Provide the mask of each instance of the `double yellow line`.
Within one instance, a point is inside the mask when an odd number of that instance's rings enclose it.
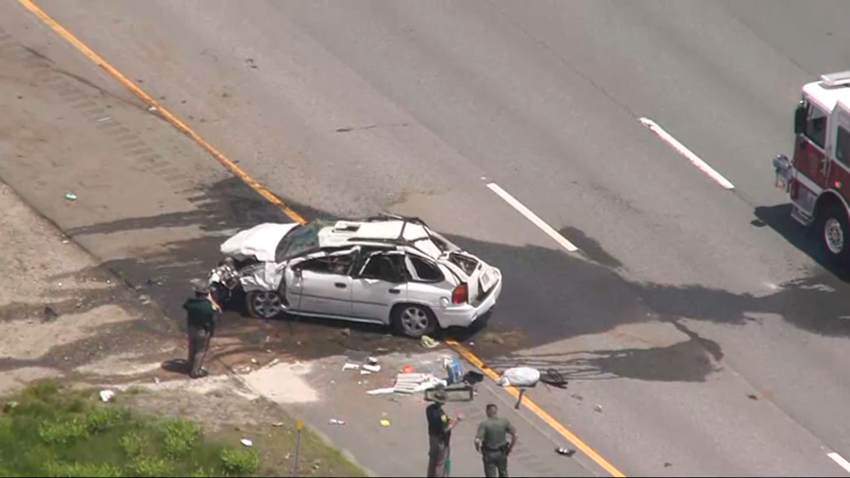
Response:
[[[289,207],[274,194],[253,178],[178,118],[101,57],[30,0],[18,0],[20,4],[34,15],[89,59],[128,89],[150,107],[155,108],[156,113],[203,148],[233,174],[239,178],[267,200],[279,208],[293,220],[300,223],[306,222],[305,218]],[[624,477],[625,475],[542,409],[530,398],[524,397],[523,402],[529,410],[545,422],[588,457],[614,477]],[[484,364],[482,360],[461,344],[453,340],[448,340],[447,344],[474,366],[479,368],[492,380],[498,380],[499,376],[494,370]],[[519,391],[511,386],[506,389],[515,397],[519,396]]]

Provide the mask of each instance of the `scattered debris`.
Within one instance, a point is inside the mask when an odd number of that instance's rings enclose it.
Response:
[[[258,361],[254,358],[251,358],[250,361],[251,363],[256,365],[257,363],[258,365]]]
[[[595,411],[599,413],[603,413],[601,412],[603,411],[602,406],[597,404],[594,408],[594,412]]]
[[[77,200],[77,196],[73,193],[71,192],[69,192],[65,194],[65,199],[71,201],[75,201]]]
[[[437,378],[433,374],[413,373],[401,373],[396,376],[396,382],[394,388],[394,393],[411,394],[421,392],[435,387],[439,385],[446,386],[446,382]]]
[[[334,425],[345,425],[346,422],[343,420],[333,418],[329,420],[329,424]]]
[[[449,385],[457,383],[461,381],[463,376],[462,367],[460,361],[456,358],[449,357],[445,357],[443,361],[443,366],[447,373],[447,382]]]
[[[379,373],[381,369],[380,365],[365,364],[362,367],[365,371],[377,373],[378,371]]]
[[[367,370],[361,370],[360,373],[362,375],[368,375],[372,373],[371,371]],[[365,366],[364,367],[365,369]]]
[[[468,371],[463,375],[462,381],[470,385],[474,385],[483,381],[484,377],[483,373],[478,372],[474,371]]]
[[[285,424],[282,422],[276,422],[271,425],[274,427],[281,427]]]
[[[367,394],[371,395],[390,394],[394,393],[396,388],[392,387],[387,387],[389,388],[383,388],[371,390],[367,391]]]
[[[384,427],[388,427],[390,426],[390,422],[388,419],[384,418],[385,419],[381,419],[380,424]]]
[[[159,377],[154,377],[154,383],[158,385],[159,383],[160,385],[160,381]]]
[[[111,120],[113,118],[110,116],[106,116],[97,120],[98,123],[106,122]]]
[[[574,394],[571,394],[571,397],[579,401],[582,401],[584,397],[576,393],[572,393]]]
[[[147,109],[147,111],[151,112],[155,112],[159,110],[158,109],[156,106],[149,106]]]
[[[575,454],[576,450],[569,448],[560,447],[555,450],[558,454],[569,457],[573,456]]]
[[[758,397],[754,394],[747,394],[748,398],[752,400],[758,400]]]
[[[540,377],[540,381],[547,385],[553,386],[559,388],[564,389],[568,386],[568,381],[564,379],[562,375],[556,369],[550,368],[547,369],[545,374]]]
[[[378,347],[375,351],[377,352],[375,353],[381,354],[389,352],[389,349],[388,349],[384,347]]]
[[[409,365],[405,365],[401,370],[401,373],[408,374],[410,374],[415,373],[415,369]]]
[[[370,356],[370,357],[367,358],[367,363],[371,365],[377,365],[378,361],[378,359]]]
[[[274,358],[274,359],[267,364],[266,364],[264,368],[269,368],[275,365],[280,362],[280,359],[278,358]],[[269,352],[271,352],[270,350]]]
[[[71,241],[67,239],[63,239],[61,242],[63,243],[61,244],[67,244]]]
[[[346,328],[341,330],[341,335],[347,337],[351,335],[351,330],[348,328]]]
[[[354,370],[359,369],[360,365],[347,362],[343,365],[342,369],[343,371],[348,370]]]
[[[437,348],[435,347],[439,346],[439,342],[432,338],[426,335],[423,335],[420,340],[420,343],[422,347],[430,349]]]
[[[108,402],[114,397],[115,393],[114,391],[110,390],[103,390],[99,392],[99,396],[100,396],[102,402]]]
[[[668,462],[665,462],[664,465],[665,468],[673,466],[672,465],[672,464]]]
[[[252,440],[245,438],[244,438],[240,440],[241,444],[247,447],[252,447],[253,445],[253,444]]]
[[[146,295],[143,294],[139,296],[139,298],[140,302],[144,305],[147,305],[151,303],[152,301],[150,297]]]

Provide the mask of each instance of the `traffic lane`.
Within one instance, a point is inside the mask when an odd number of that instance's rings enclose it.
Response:
[[[769,402],[758,400],[762,395],[719,361],[724,356],[717,346],[695,332],[691,321],[680,320],[665,324],[664,333],[646,324],[625,325],[608,334],[586,335],[560,343],[523,351],[514,356],[490,362],[500,367],[512,366],[518,359],[538,368],[553,367],[572,380],[566,391],[541,386],[526,393],[549,411],[565,418],[578,434],[585,436],[604,456],[609,456],[629,474],[644,476],[835,476],[842,473],[827,457],[820,440],[802,429]],[[709,387],[699,378],[670,374],[674,363],[694,369],[694,377],[702,377],[702,370],[710,370]]]
[[[218,149],[233,159],[252,176],[261,177],[272,190],[295,201],[342,215],[373,213],[405,200],[408,195],[428,195],[470,187],[469,180],[477,182],[482,173],[432,134],[422,129],[403,111],[383,97],[282,15],[263,3],[206,2],[202,5],[185,2],[119,2],[47,2],[39,3],[100,54],[141,85],[206,138],[215,138]],[[110,26],[105,36],[104,24]]]
[[[845,46],[850,40],[850,33],[844,28],[847,23],[850,12],[846,3],[839,0],[819,0],[803,4],[789,0],[772,1],[750,0],[744,2],[723,0],[723,7],[760,38],[774,47],[778,53],[790,59],[811,77],[816,77],[820,74],[845,70],[850,62],[850,57]]]
[[[770,249],[739,227],[745,217],[732,218],[713,199],[715,185],[574,72],[553,60],[550,54],[484,3],[445,4],[425,12],[417,3],[387,4],[365,10],[337,3],[316,7],[315,3],[205,3],[202,10],[188,3],[107,2],[94,9],[67,2],[46,3],[57,18],[142,83],[205,136],[220,139],[222,149],[279,194],[342,215],[370,213],[406,203],[411,197],[437,196],[475,189],[481,176],[491,177],[556,228],[572,227],[611,250],[634,277],[668,283],[696,281],[737,290],[771,281],[772,270],[787,262],[754,260],[754,251]],[[100,35],[103,24],[111,24],[109,36]]]
[[[5,160],[0,163],[0,174],[20,195],[137,291],[139,302],[154,302],[181,326],[186,313],[180,306],[190,292],[190,279],[204,277],[221,258],[219,246],[231,233],[264,222],[292,222],[286,215],[210,158],[208,154],[113,85],[114,79],[102,75],[98,67],[82,57],[69,54],[68,46],[40,29],[30,28],[32,20],[11,3],[0,4],[0,60],[4,66],[0,99],[4,112],[0,127],[7,134],[0,143]],[[230,344],[213,355],[254,352],[265,356],[267,350],[300,358],[323,357],[351,349],[411,350],[418,344],[389,336],[386,329],[361,327],[330,321],[254,321],[235,311],[224,315],[215,346]],[[316,214],[309,207],[294,204],[305,214]],[[77,195],[73,202],[64,197],[66,191]]]
[[[738,289],[770,281],[775,263],[753,260],[753,252],[766,249],[762,243],[746,236],[750,227],[715,203],[716,186],[638,123],[637,119],[595,85],[596,80],[562,62],[489,4],[480,2],[448,3],[432,9],[411,2],[366,10],[344,4],[323,5],[296,3],[274,4],[315,39],[424,125],[555,227],[574,227],[599,241],[625,264],[624,268],[644,279],[670,283],[694,281]],[[693,241],[692,236],[701,237],[706,244]],[[729,248],[730,243],[743,244],[741,248]],[[730,279],[729,269],[737,270]]]
[[[576,11],[563,4],[554,4],[548,9],[524,9],[508,2],[498,4],[515,22],[580,71],[632,114],[652,119],[718,170],[755,204],[773,202],[770,157],[787,149],[791,141],[790,120],[791,110],[799,97],[802,84],[815,78],[799,67],[795,60],[783,54],[718,2],[593,2]],[[785,37],[796,38],[798,30],[784,32]],[[605,34],[600,34],[599,22],[604,18]],[[784,11],[781,5],[770,11]]]
[[[567,391],[540,388],[529,395],[554,418],[575,428],[575,432],[627,473],[646,475],[669,474],[728,476],[751,475],[835,474],[840,471],[826,456],[825,446],[844,454],[842,397],[847,398],[846,380],[819,366],[812,357],[834,360],[846,356],[835,337],[814,341],[809,333],[788,327],[786,317],[808,322],[811,318],[801,304],[828,303],[828,296],[809,282],[762,298],[697,287],[680,287],[628,282],[601,265],[552,250],[529,247],[518,249],[452,237],[456,242],[490,260],[503,270],[506,286],[488,329],[465,343],[497,371],[520,365],[557,370],[571,383]],[[812,390],[818,390],[818,408],[812,408]],[[603,419],[594,410],[595,404],[601,404]],[[572,394],[584,397],[578,404]],[[631,434],[640,429],[640,440]]]
[[[735,206],[734,201],[641,126],[619,115],[598,93],[579,83],[569,83],[578,89],[578,94],[592,99],[585,103],[557,105],[554,109],[539,103],[539,109],[533,111],[548,120],[554,118],[556,110],[590,112],[595,124],[578,133],[549,131],[550,135],[541,135],[523,123],[523,115],[504,113],[506,124],[487,136],[496,147],[468,149],[469,144],[457,143],[453,149],[439,142],[427,146],[439,146],[438,155],[413,139],[427,137],[430,130],[439,127],[439,134],[455,142],[463,140],[464,134],[457,134],[438,124],[438,114],[446,113],[458,131],[487,132],[472,128],[468,123],[475,123],[472,112],[488,118],[488,112],[477,109],[463,115],[450,115],[436,106],[432,111],[413,103],[418,113],[427,119],[430,129],[412,121],[409,115],[395,119],[408,119],[408,152],[402,152],[399,143],[389,141],[375,129],[358,132],[358,142],[372,142],[384,158],[395,157],[394,169],[406,164],[411,157],[428,157],[433,166],[428,175],[420,174],[419,163],[412,162],[404,180],[414,180],[431,193],[408,192],[403,181],[399,184],[382,176],[384,163],[378,162],[372,171],[383,185],[383,192],[404,197],[391,208],[425,217],[441,230],[480,239],[494,237],[507,244],[536,243],[528,236],[537,233],[537,244],[543,236],[517,222],[518,214],[504,207],[494,206],[498,199],[481,196],[488,193],[474,175],[479,171],[468,157],[480,162],[489,157],[515,162],[521,153],[513,143],[534,151],[535,143],[548,149],[549,153],[526,156],[547,168],[526,167],[515,171],[492,167],[506,182],[499,182],[519,198],[527,197],[530,188],[536,193],[527,204],[545,218],[556,217],[555,227],[566,223],[565,235],[581,239],[580,247],[593,255],[593,251],[609,251],[602,260],[615,267],[609,258],[614,257],[625,263],[623,269],[648,275],[668,274],[663,282],[678,283],[700,280],[730,286],[729,269],[738,272],[737,288],[766,282],[767,271],[780,261],[766,261],[750,251],[768,250],[783,242],[761,231],[750,232],[749,211]],[[140,11],[114,12],[108,8],[134,8],[135,3],[110,2],[104,5],[105,13],[89,10],[82,16],[73,15],[67,3],[56,4],[56,8],[65,13],[82,36],[113,52],[120,61],[128,65],[132,74],[167,98],[182,98],[185,79],[194,77],[217,78],[206,74],[222,66],[223,56],[215,62],[210,55],[192,55],[177,48],[162,52],[155,63],[146,55],[144,45],[160,43],[186,28],[199,28],[197,41],[205,44],[206,51],[226,51],[229,38],[217,32],[221,44],[214,41],[211,33],[199,26],[214,25],[235,13],[226,9],[234,4],[213,4],[206,10],[212,17],[207,21],[179,17],[182,10]],[[250,171],[261,171],[260,177],[276,191],[286,191],[291,186],[298,188],[297,179],[316,166],[315,181],[325,181],[324,166],[333,167],[341,174],[351,174],[359,160],[368,164],[375,159],[356,150],[344,154],[311,155],[309,162],[290,164],[283,178],[275,165],[264,160],[251,149],[239,149],[241,164]],[[233,137],[262,140],[266,109],[251,101],[237,99],[244,93],[240,90],[231,93],[237,119],[256,118],[250,122],[221,118],[220,123],[233,131],[245,127],[245,134],[228,134],[214,128],[208,130],[226,143]],[[338,196],[349,203],[356,203],[354,198],[360,190],[368,193],[376,189],[375,183],[343,182],[335,180],[325,189],[315,183],[310,183],[311,206],[336,214],[340,211],[322,207],[324,197]],[[133,31],[145,34],[144,44],[116,41],[129,35],[128,30],[114,26],[108,42],[95,34],[99,31],[90,23],[97,20],[112,23],[119,18],[133,18]],[[256,79],[245,87],[249,93],[264,95],[264,105],[274,105],[279,98],[300,93],[263,90],[262,79]],[[621,174],[600,174],[598,157],[611,158],[630,157]],[[372,110],[386,107],[387,100],[374,92],[367,98],[376,104],[362,116],[367,121],[377,118]],[[603,136],[606,131],[619,131],[618,143],[606,148],[591,138]],[[333,68],[329,73],[339,73],[346,70],[322,55],[314,68],[319,71],[326,66]],[[251,10],[252,15],[259,15],[254,30],[261,30],[263,18],[275,17],[274,11]],[[547,61],[540,59],[518,70],[539,73]],[[334,97],[326,101],[343,101],[339,108],[350,109],[351,102],[364,103],[364,99]],[[536,332],[538,339],[547,337],[558,325],[556,319],[545,319],[557,325],[553,327],[541,326]],[[451,84],[477,99],[472,87],[463,83],[461,78]],[[381,208],[367,193],[362,213]],[[195,93],[215,89],[215,84],[192,82]],[[162,65],[191,65],[175,75],[165,66],[159,74],[157,68]],[[241,57],[235,57],[237,62],[224,70],[253,70],[243,66]],[[323,139],[333,143],[338,135],[325,126]],[[342,30],[341,37],[369,40],[368,35],[358,36]],[[392,97],[396,101],[412,101],[418,96],[412,92],[402,98]],[[301,133],[301,128],[291,133],[280,127],[281,134],[271,137],[278,141],[282,135]],[[286,76],[286,71],[282,68],[262,77]],[[512,27],[501,24],[511,39],[518,35]],[[549,317],[561,306],[536,314],[541,317]],[[497,150],[510,147],[517,156],[503,155]],[[283,115],[286,102],[270,110]],[[534,77],[526,75],[519,78],[536,86]],[[158,8],[191,8],[168,3]],[[535,288],[537,278],[529,277],[525,282]],[[481,72],[488,70],[487,65],[473,64]],[[180,107],[191,111],[192,106],[174,101]],[[160,16],[166,19],[163,23],[149,23]],[[352,15],[346,24],[359,25]],[[564,168],[564,157],[570,158],[569,168]],[[459,184],[458,188],[446,191],[447,185]],[[647,184],[662,184],[670,187],[647,187]],[[665,168],[649,167],[665,161]],[[464,211],[465,214],[448,213],[451,209]],[[702,242],[692,241],[694,235],[703,238]],[[209,128],[210,122],[200,124],[201,129]],[[329,18],[321,24],[336,25]],[[116,49],[126,51],[126,55],[118,56]],[[292,61],[285,56],[280,56],[280,62]],[[506,91],[497,92],[513,101]],[[458,21],[442,18],[451,25]],[[443,29],[444,36],[449,36],[450,29]],[[335,47],[342,46],[323,37]],[[548,201],[553,197],[563,197],[558,201]],[[594,245],[593,239],[599,239],[600,246]],[[588,316],[590,311],[573,315]],[[459,99],[454,104],[468,105]],[[285,18],[297,18],[294,12]],[[301,38],[302,43],[311,44],[309,40]],[[463,156],[456,151],[470,151]],[[713,238],[712,247],[705,243]],[[419,30],[428,31],[428,24]],[[315,121],[311,115],[305,121]],[[621,247],[610,247],[611,242]]]

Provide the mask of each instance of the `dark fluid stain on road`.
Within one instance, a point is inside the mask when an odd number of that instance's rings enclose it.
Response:
[[[493,313],[469,330],[450,330],[444,334],[465,342],[475,353],[489,361],[503,360],[516,351],[582,335],[604,333],[624,324],[658,321],[680,326],[679,317],[729,324],[745,324],[753,313],[774,313],[797,326],[817,333],[845,336],[850,332],[850,324],[840,317],[847,315],[846,285],[839,278],[829,275],[806,278],[786,284],[776,293],[759,297],[696,286],[675,286],[630,282],[611,270],[621,263],[579,231],[570,228],[569,236],[576,239],[592,262],[554,248],[508,246],[448,235],[449,239],[502,269],[505,283],[502,295]],[[238,179],[228,179],[196,194],[194,211],[115,221],[67,232],[72,236],[158,227],[198,226],[205,233],[200,237],[171,244],[150,256],[112,261],[105,265],[143,292],[156,300],[168,315],[183,324],[182,302],[189,294],[189,280],[203,276],[221,259],[218,247],[235,228],[247,228],[262,222],[292,222],[289,218]],[[287,318],[271,321],[259,321],[235,312],[223,316],[220,337],[230,337],[251,350],[271,349],[305,358],[340,353],[345,350],[417,350],[418,342],[388,335],[387,329],[340,321]],[[678,344],[650,349],[581,351],[581,360],[538,357],[539,365],[570,370],[564,376],[568,381],[573,373],[583,376],[618,376],[650,380],[703,381],[722,356],[719,345],[680,329],[689,338]],[[284,201],[305,217],[333,219],[335,215],[289,201]],[[776,222],[770,217],[759,219],[777,229]]]

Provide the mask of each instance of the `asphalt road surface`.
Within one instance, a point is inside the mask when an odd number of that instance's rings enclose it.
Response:
[[[357,215],[386,211],[417,215],[503,269],[507,286],[489,327],[502,333],[498,342],[474,344],[494,364],[528,363],[565,371],[575,398],[537,393],[537,402],[628,475],[801,476],[847,474],[827,453],[850,457],[850,391],[846,285],[840,271],[826,270],[800,230],[788,219],[787,198],[773,188],[771,157],[792,147],[792,113],[802,85],[823,73],[848,69],[850,6],[847,2],[645,1],[532,2],[110,1],[50,0],[37,3],[303,215]],[[495,182],[579,248],[569,253],[486,186]],[[726,190],[640,122],[650,118],[735,186]]]

